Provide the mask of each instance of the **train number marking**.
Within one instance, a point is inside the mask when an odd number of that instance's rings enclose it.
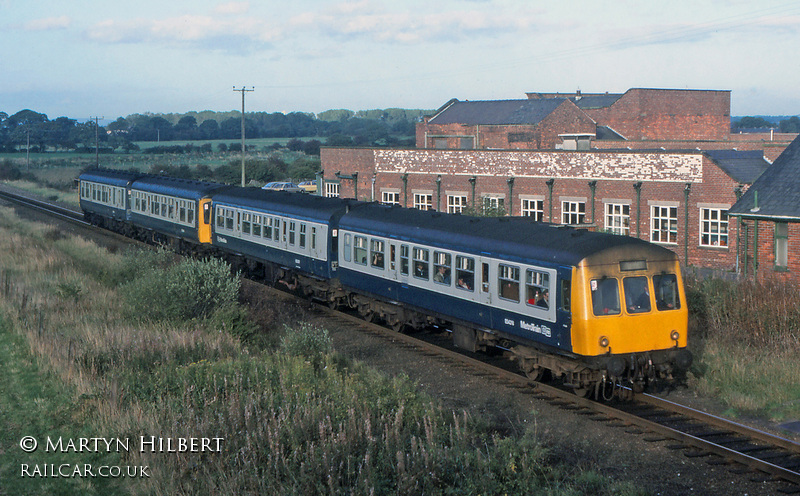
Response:
[[[542,335],[548,338],[552,337],[552,332],[550,328],[544,325],[539,325],[527,322],[520,320],[519,325],[520,328],[529,331]],[[506,318],[504,320],[504,324],[509,326],[516,327],[516,323],[514,320]]]

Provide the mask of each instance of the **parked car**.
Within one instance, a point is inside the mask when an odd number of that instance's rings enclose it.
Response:
[[[299,187],[304,189],[306,192],[311,193],[316,193],[317,191],[317,184],[316,180],[311,180],[313,181],[304,181],[299,183],[298,185]]]
[[[271,182],[264,185],[261,189],[277,191],[300,192],[305,192],[306,190],[291,182]]]

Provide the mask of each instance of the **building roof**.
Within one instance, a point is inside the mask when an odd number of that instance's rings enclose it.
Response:
[[[536,125],[549,115],[560,105],[567,100],[562,98],[560,99],[528,100],[469,101],[461,101],[454,99],[443,106],[428,122],[434,124],[461,124],[472,125],[476,124],[491,125]]]
[[[766,171],[755,180],[747,191],[729,210],[729,215],[751,218],[767,218],[777,220],[800,221],[800,135],[792,142]]]
[[[751,184],[768,168],[770,164],[764,157],[762,150],[708,150],[703,152],[721,169],[730,177],[736,181],[743,184]]]

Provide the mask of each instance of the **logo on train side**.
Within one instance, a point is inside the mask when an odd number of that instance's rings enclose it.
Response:
[[[520,328],[529,331],[539,334],[549,338],[552,336],[552,332],[550,328],[544,325],[539,325],[527,322],[520,320],[519,325]],[[515,327],[516,325],[515,321],[507,318],[503,320],[506,325]]]

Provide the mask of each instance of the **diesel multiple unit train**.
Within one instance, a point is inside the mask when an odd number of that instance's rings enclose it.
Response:
[[[672,251],[639,239],[535,222],[525,218],[480,218],[306,194],[238,187],[120,171],[92,170],[80,174],[80,204],[87,221],[133,237],[170,245],[178,251],[222,255],[250,274],[273,284],[285,286],[334,307],[351,307],[367,320],[379,320],[398,330],[436,324],[451,329],[455,345],[473,351],[499,349],[517,363],[530,378],[539,379],[547,372],[580,394],[598,393],[619,384],[639,390],[658,380],[672,380],[687,370],[693,360],[687,346],[687,309],[678,259]]]

